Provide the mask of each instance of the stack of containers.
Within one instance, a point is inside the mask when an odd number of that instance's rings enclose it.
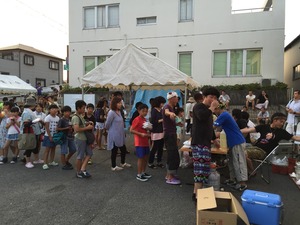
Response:
[[[246,213],[250,223],[252,224],[267,225],[277,225],[281,224],[281,213],[283,205],[280,195],[250,190],[245,190],[241,196],[243,209]]]

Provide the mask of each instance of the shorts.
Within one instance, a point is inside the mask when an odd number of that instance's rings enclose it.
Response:
[[[17,133],[15,134],[7,134],[6,139],[9,140],[18,140],[19,134]]]
[[[61,146],[61,152],[62,156],[64,153],[64,155],[70,153],[75,153],[76,151],[76,147],[75,143],[74,138],[66,138],[66,139],[62,145]]]
[[[104,123],[100,122],[96,122],[95,129],[98,130],[103,130],[104,128]]]
[[[147,146],[139,147],[141,146],[136,146],[136,154],[138,158],[142,158],[147,155],[149,155],[150,151],[150,148]]]
[[[43,141],[42,146],[47,147],[48,147],[52,148],[56,146],[57,145],[53,142],[51,142],[49,136],[44,136],[44,140]]]
[[[77,159],[81,160],[85,158],[85,156],[90,156],[90,158],[93,154],[93,152],[89,145],[88,146],[86,140],[80,140],[76,138],[75,137],[75,142],[77,153]]]

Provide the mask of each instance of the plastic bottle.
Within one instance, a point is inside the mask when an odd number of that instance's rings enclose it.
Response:
[[[220,191],[220,175],[217,171],[216,168],[216,164],[215,162],[210,164],[210,174],[208,178],[208,185],[213,187],[215,191]]]
[[[224,130],[222,130],[220,134],[220,147],[222,150],[226,150],[228,147],[227,148],[227,143],[226,134]]]

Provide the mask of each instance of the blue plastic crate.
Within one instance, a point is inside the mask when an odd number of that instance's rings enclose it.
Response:
[[[283,205],[280,195],[250,190],[245,190],[241,196],[243,209],[246,213],[250,223],[260,225],[279,225],[281,220],[281,212]]]

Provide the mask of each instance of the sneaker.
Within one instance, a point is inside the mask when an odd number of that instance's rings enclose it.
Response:
[[[61,168],[64,170],[72,170],[73,168],[74,167],[70,167],[70,166],[66,164],[67,165],[65,165]]]
[[[92,165],[93,163],[91,159],[89,159],[88,164],[88,165]]]
[[[237,184],[236,181],[235,181],[228,179],[229,180],[225,180],[224,183],[226,185],[231,186],[235,186]]]
[[[4,164],[3,163],[3,156],[0,156],[0,165]]]
[[[247,185],[236,184],[233,188],[235,190],[239,191],[243,191],[247,189]]]
[[[8,162],[8,158],[7,157],[3,157],[1,162],[3,162],[0,164],[4,164]]]
[[[153,164],[148,164],[148,167],[152,169],[156,169],[157,167]]]
[[[43,170],[48,170],[49,168],[50,167],[46,164],[45,164],[42,166]]]
[[[160,163],[159,162],[156,166],[161,168],[165,168],[164,164]]]
[[[151,175],[146,173],[142,173],[142,177],[143,176],[148,179],[149,179],[153,176]]]
[[[29,162],[25,164],[25,167],[29,169],[34,167],[34,165],[30,162]]]
[[[33,161],[33,164],[43,164],[44,162],[45,161],[41,159],[37,159],[39,160]]]
[[[131,168],[132,166],[132,165],[128,163],[121,164],[121,167],[124,168]]]
[[[166,182],[168,184],[174,185],[178,185],[181,184],[181,181],[175,178],[171,178],[173,179],[167,179]]]
[[[10,162],[12,164],[13,164],[17,163],[17,159],[18,161],[17,156],[15,156],[15,158],[14,156]]]
[[[142,175],[138,175],[137,174],[136,179],[143,182],[148,181],[148,177],[147,179],[142,173]]]
[[[67,162],[66,161],[66,165],[70,168],[73,169],[73,167],[71,163]]]
[[[53,161],[47,165],[54,166],[58,166],[59,164],[57,162]]]
[[[75,177],[80,178],[89,178],[92,176],[86,171],[81,171],[75,175],[77,176]]]
[[[111,170],[114,171],[119,171],[124,169],[121,167],[115,166],[117,167],[112,167]]]

